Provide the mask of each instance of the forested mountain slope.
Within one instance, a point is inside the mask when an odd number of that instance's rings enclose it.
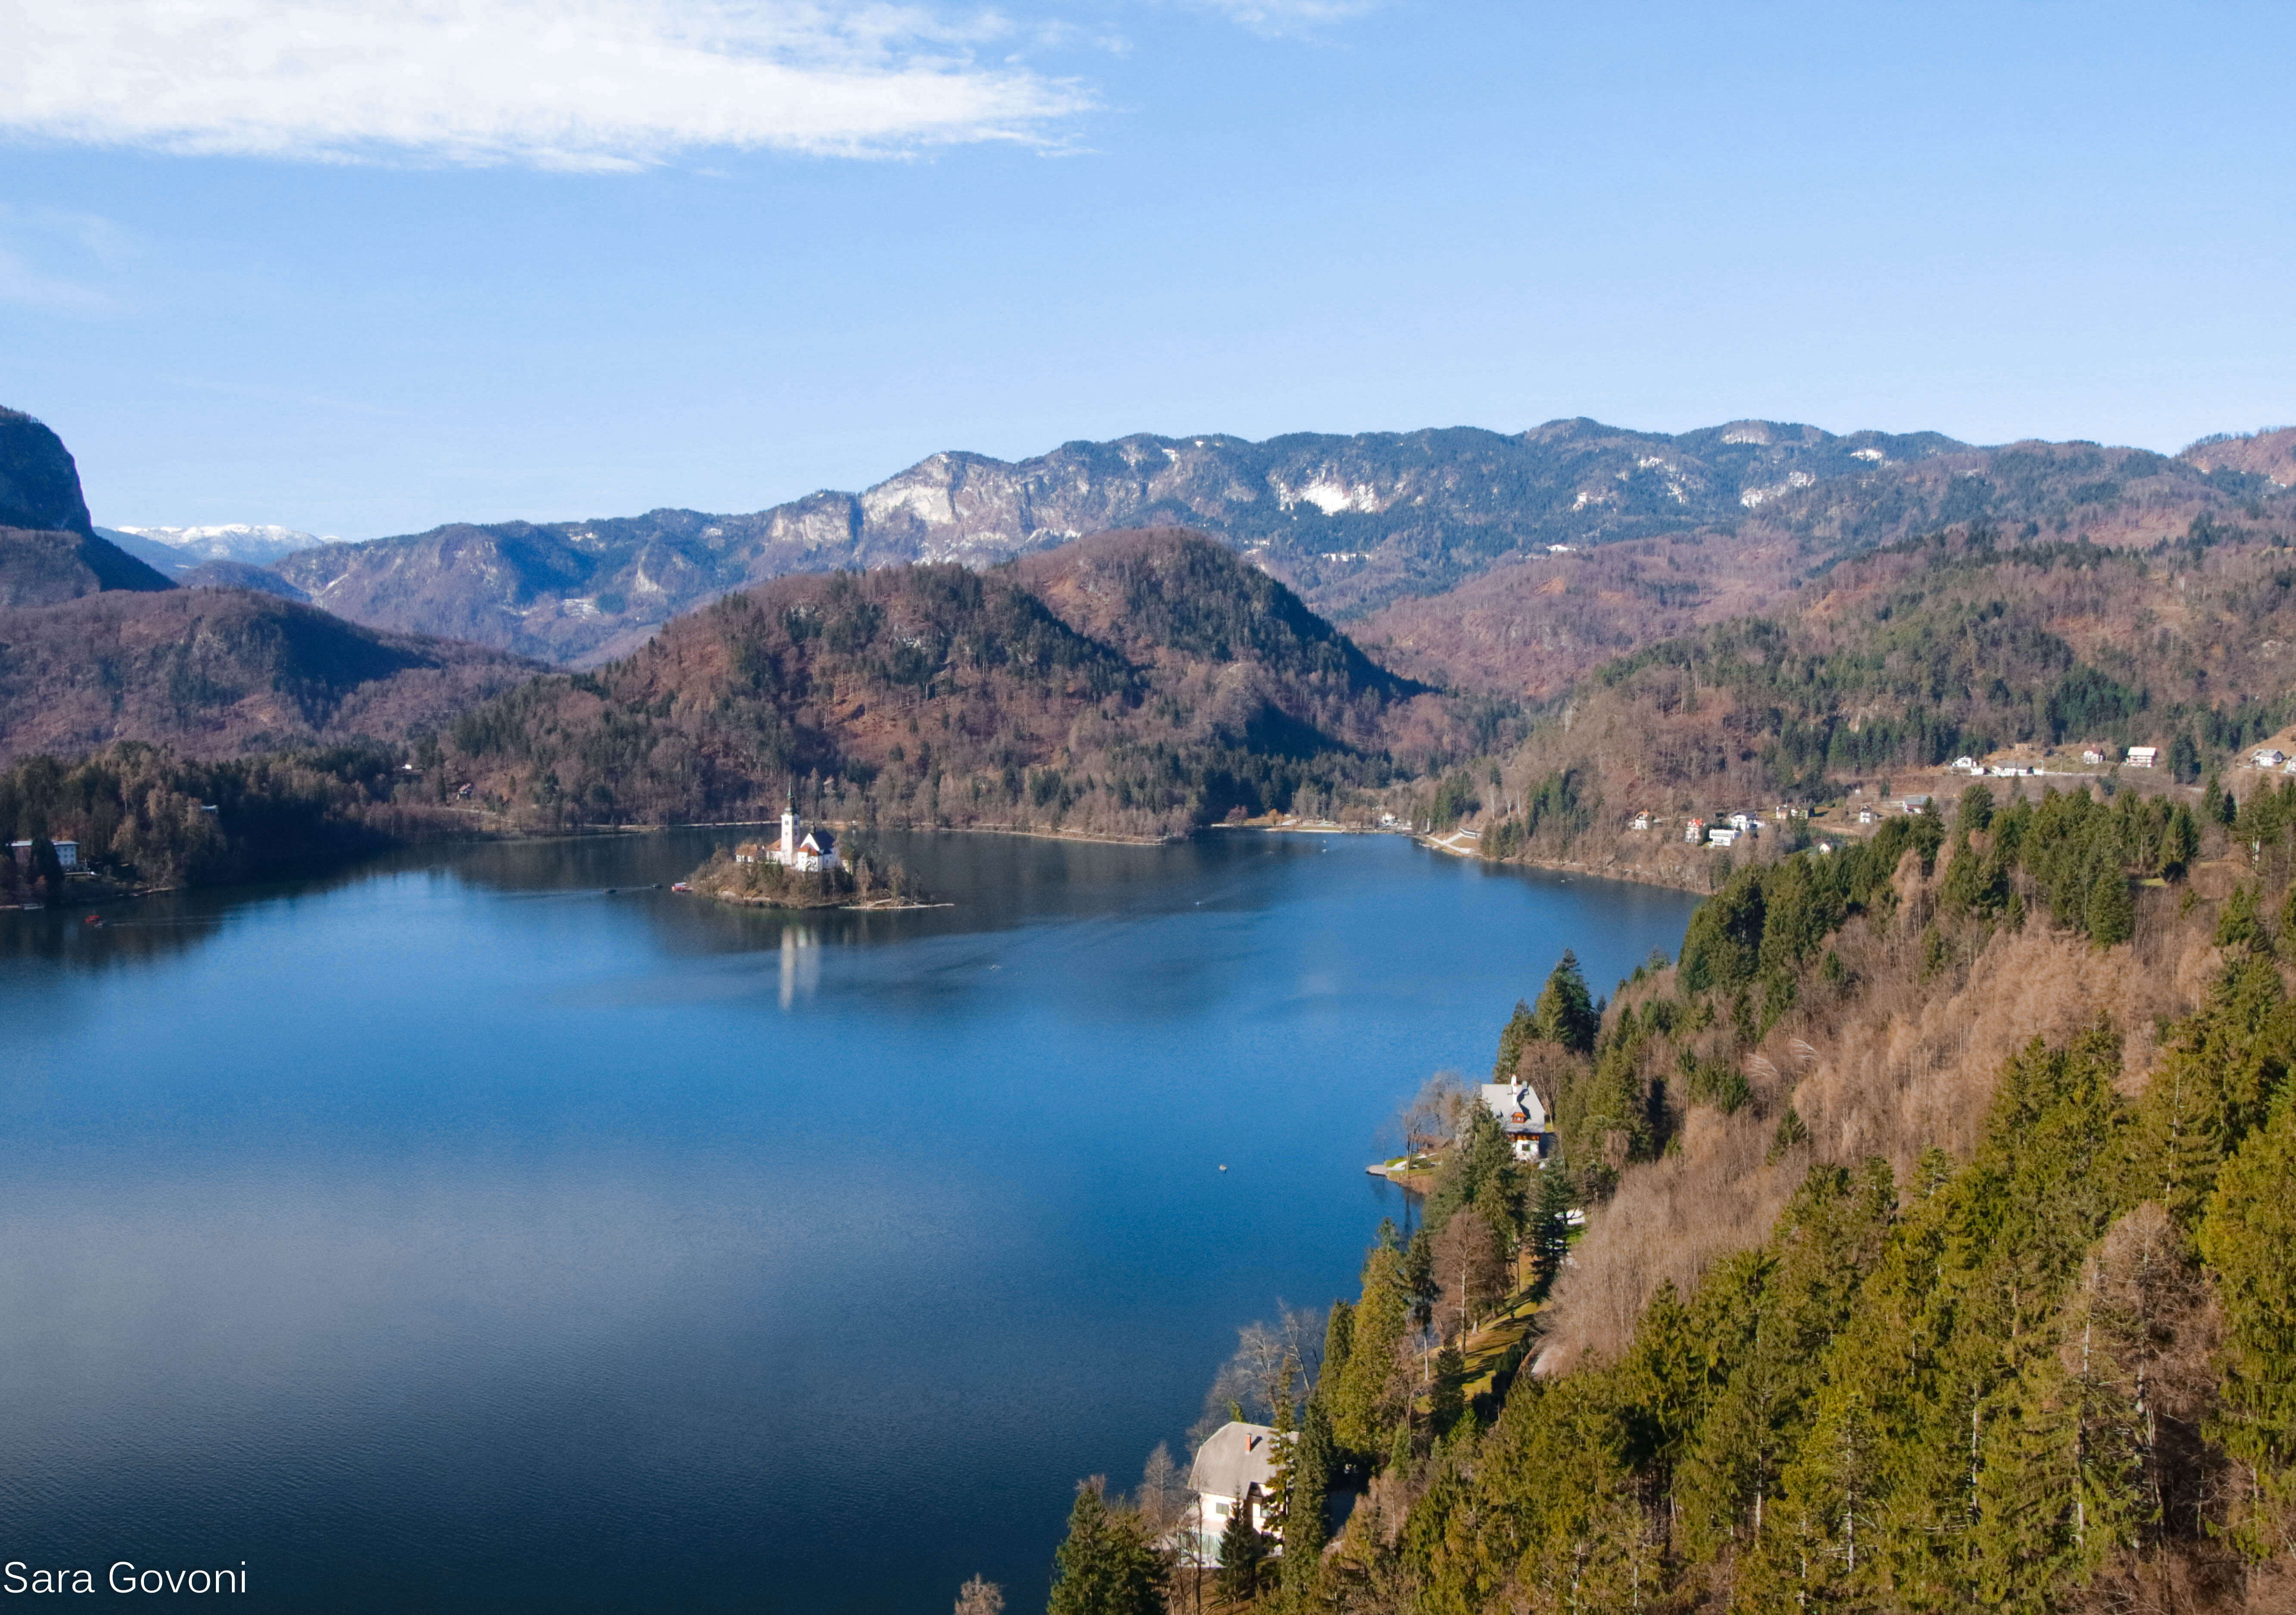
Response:
[[[1472,1107],[1416,1232],[1371,1251],[1358,1298],[1339,1307],[1279,1482],[1278,1505],[1368,1479],[1367,1494],[1334,1545],[1297,1508],[1269,1609],[1454,1615],[1570,1610],[1964,1611],[2284,1610],[2296,1588],[2296,1003],[2290,999],[2296,784],[2207,806],[2057,791],[2011,801],[1977,786],[1948,815],[1898,819],[1865,846],[1742,870],[1695,918],[1679,964],[1640,969],[1596,1017],[1568,960],[1500,1036],[1496,1075],[1531,1080],[1558,1118],[1561,1153],[1543,1170],[1518,1164],[1489,1120]],[[1502,1315],[1518,1279],[1544,1303],[1528,1339],[1493,1357],[1479,1321]]]
[[[1579,547],[1689,531],[1785,541],[1804,560],[1959,521],[2028,522],[2104,541],[2150,536],[2204,509],[2226,515],[2269,480],[2226,463],[2216,470],[2139,450],[2062,443],[1976,449],[1933,433],[1833,435],[1814,427],[1750,421],[1675,435],[1632,432],[1578,418],[1508,435],[1467,428],[1405,433],[1298,434],[1257,442],[1219,435],[1073,443],[1021,463],[943,453],[859,494],[827,492],[747,515],[660,509],[643,516],[575,523],[454,524],[417,535],[307,550],[276,564],[280,574],[328,609],[375,626],[453,635],[579,666],[624,654],[668,618],[726,592],[789,573],[914,562],[991,563],[1103,530],[1177,523],[1206,531],[1287,581],[1314,609],[1344,620],[1400,598],[1441,593],[1495,565],[1562,544]]]
[[[363,629],[308,606],[241,589],[198,588],[153,592],[104,591],[46,606],[0,610],[0,762],[39,752],[70,757],[124,739],[163,744],[184,756],[211,758],[356,737],[401,740],[414,730],[432,729],[531,674],[532,665],[485,647]]]
[[[2128,779],[2193,783],[2296,721],[2296,505],[2284,494],[2260,505],[2256,521],[2193,520],[2179,537],[2140,549],[2013,536],[1981,523],[1900,543],[1820,570],[1761,614],[1729,618],[1610,660],[1552,697],[1521,747],[1495,761],[1496,782],[1479,772],[1455,781],[1445,816],[1480,824],[1486,850],[1589,863],[1684,861],[1693,852],[1627,824],[1638,811],[1666,816],[1672,829],[1693,813],[1839,801],[1852,788],[1944,789],[1932,771],[1957,757],[2013,751],[2024,764],[2077,771],[2083,751],[2155,746],[2164,769]],[[1551,807],[1566,783],[1571,812],[1538,812],[1541,790]]]
[[[1450,687],[1543,700],[1616,655],[1736,616],[1775,611],[1831,562],[1946,528],[1993,530],[2005,543],[2068,543],[2148,549],[2170,540],[2244,527],[2284,534],[2296,510],[2284,484],[2296,482],[2296,463],[2280,466],[2288,433],[2204,441],[2177,460],[2082,444],[2021,444],[1978,455],[1943,456],[1885,477],[1816,486],[1775,520],[1741,522],[1734,531],[1700,531],[1573,553],[1509,558],[1452,592],[1398,601],[1353,624],[1357,636],[1405,672]]]
[[[1227,814],[1388,777],[1384,741],[1420,689],[1381,670],[1281,585],[1201,535],[1168,530],[1105,534],[1015,565],[978,572],[948,563],[784,578],[678,619],[632,656],[592,672],[544,678],[462,718],[440,737],[439,775],[472,780],[481,800],[557,822],[753,818],[775,812],[789,780],[799,779],[813,811],[824,816],[1132,836],[1168,834]]]

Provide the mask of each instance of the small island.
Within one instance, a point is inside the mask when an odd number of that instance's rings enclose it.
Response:
[[[835,830],[824,827],[806,828],[797,812],[792,792],[782,818],[780,838],[773,843],[745,842],[715,853],[679,885],[693,894],[736,904],[796,910],[888,910],[940,906],[920,891],[904,867],[858,853],[849,859]]]

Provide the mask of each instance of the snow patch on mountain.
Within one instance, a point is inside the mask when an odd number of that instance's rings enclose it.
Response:
[[[231,523],[187,526],[123,526],[119,530],[163,545],[203,561],[229,561],[262,566],[298,551],[342,540],[275,524]]]

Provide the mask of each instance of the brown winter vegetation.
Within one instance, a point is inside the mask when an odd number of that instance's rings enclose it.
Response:
[[[2039,926],[1995,931],[1971,954],[1924,973],[1921,937],[1948,869],[1924,880],[1911,853],[1897,881],[1900,906],[1890,920],[1852,919],[1834,943],[1849,987],[1808,998],[1758,1042],[1744,1048],[1720,1028],[1708,1041],[1732,1050],[1752,1097],[1729,1115],[1701,1104],[1686,1108],[1677,1151],[1627,1173],[1565,1269],[1546,1316],[1538,1372],[1551,1373],[1623,1351],[1649,1298],[1663,1282],[1685,1293],[1716,1259],[1761,1242],[1815,1159],[1852,1163],[1879,1156],[1905,1177],[1925,1149],[1941,1148],[1965,1158],[1983,1121],[2005,1051],[2035,1037],[2061,1043],[2103,1022],[2122,1036],[2125,1091],[2140,1092],[2152,1067],[2156,1024],[2191,1011],[2219,958],[2204,928],[2179,920],[2170,893],[2147,891],[2131,946],[2101,952],[2076,935]],[[2225,894],[2240,871],[2224,862],[2194,871],[2194,889]],[[1806,1141],[1775,1150],[1780,1120],[1790,1108],[1808,1130]],[[1630,1002],[1674,992],[1671,969],[1622,996]]]
[[[1565,555],[1538,555],[1504,564],[1443,595],[1402,599],[1350,625],[1357,638],[1388,665],[1423,682],[1542,702],[1560,693],[1595,667],[1639,647],[1718,622],[1768,609],[1794,588],[1802,557],[1799,542],[1771,529],[1735,533],[1692,533],[1617,542]]]
[[[125,739],[162,744],[187,757],[224,758],[254,751],[360,737],[393,740],[436,725],[529,676],[530,665],[476,646],[375,632],[282,598],[229,589],[169,589],[154,593],[105,589],[49,605],[0,610],[0,761],[40,753],[73,756]]]
[[[2207,472],[2226,469],[2265,477],[2282,487],[2296,486],[2296,427],[2282,427],[2247,434],[2225,434],[2203,439],[2185,449],[2179,457]]]
[[[1495,761],[1498,779],[1459,776],[1486,856],[1511,856],[1704,888],[1719,856],[1682,842],[1688,818],[1789,804],[1836,807],[1825,819],[1779,825],[1731,858],[1770,857],[1809,830],[1860,835],[1849,805],[1876,806],[1885,780],[1895,795],[1950,789],[1943,767],[1958,755],[2011,757],[2058,773],[2104,771],[2079,761],[2083,748],[2159,747],[2161,770],[2120,772],[2124,786],[2151,790],[2187,783],[2296,723],[2288,689],[2296,646],[2296,508],[2283,496],[2253,522],[2192,521],[2177,539],[2142,549],[2005,537],[1980,525],[1890,547],[1823,570],[1765,615],[1734,618],[1608,661],[1548,701],[1521,746]],[[1567,782],[1570,812],[1539,812],[1537,800]],[[1645,810],[1657,818],[1652,830],[1631,831],[1628,821]]]
[[[1198,534],[1163,530],[1104,534],[982,573],[949,564],[783,578],[677,620],[635,655],[591,673],[545,677],[462,717],[443,736],[445,765],[495,805],[556,823],[760,818],[796,779],[809,816],[826,820],[1150,837],[1381,783],[1393,771],[1385,744],[1416,705],[1441,705],[1375,664],[1281,585]]]

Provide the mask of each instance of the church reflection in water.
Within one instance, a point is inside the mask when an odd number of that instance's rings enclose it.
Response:
[[[780,1006],[787,1011],[799,998],[811,999],[818,990],[821,964],[822,938],[813,927],[793,922],[783,927],[779,944]]]

